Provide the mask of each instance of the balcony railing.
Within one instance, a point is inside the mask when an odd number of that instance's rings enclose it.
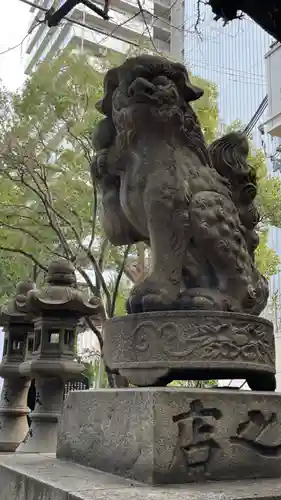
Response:
[[[155,7],[156,5],[160,5],[162,7],[166,8],[170,8],[171,6],[171,0],[154,0]]]
[[[157,28],[166,32],[170,33],[170,26],[168,21],[164,20],[163,20],[156,18],[153,23],[154,28]]]
[[[169,53],[170,51],[170,43],[168,42],[162,41],[164,40],[155,39],[154,42],[154,44],[158,51],[162,53]]]
[[[281,137],[281,44],[276,43],[272,46],[270,50],[266,55],[267,82],[268,100],[268,119],[265,124],[265,130],[273,136]]]

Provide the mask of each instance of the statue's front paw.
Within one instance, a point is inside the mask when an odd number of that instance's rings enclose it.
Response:
[[[104,175],[107,169],[107,162],[108,150],[106,149],[102,149],[97,152],[91,164],[91,169],[92,177],[98,180],[100,180]]]
[[[162,294],[148,294],[143,296],[135,295],[131,296],[127,301],[126,308],[128,314],[147,312],[171,310],[178,309],[178,306],[172,301],[167,300]]]
[[[195,288],[184,291],[180,294],[178,302],[179,302],[180,309],[191,310],[206,310],[229,311],[233,311],[235,310],[233,302],[224,294],[217,290],[210,289],[204,288]]]
[[[130,296],[127,301],[126,307],[128,314],[154,311],[173,310],[178,309],[175,299],[170,295],[166,289],[158,284],[153,282],[148,279],[138,286],[134,287],[132,291]]]

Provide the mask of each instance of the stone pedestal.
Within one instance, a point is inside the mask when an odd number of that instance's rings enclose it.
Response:
[[[57,457],[149,484],[176,484],[212,480],[281,477],[281,394],[245,391],[208,390],[181,388],[150,388],[148,389],[101,390],[71,393],[66,401],[58,438]]]
[[[275,390],[275,356],[273,324],[265,319],[246,314],[198,310],[195,311],[166,311],[136,314],[114,318],[107,321],[104,327],[104,357],[107,365],[114,371],[125,377],[132,384],[138,386],[163,386],[174,380],[245,379],[252,390]]]

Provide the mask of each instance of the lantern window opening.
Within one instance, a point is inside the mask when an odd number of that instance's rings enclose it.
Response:
[[[6,356],[8,352],[8,340],[9,339],[5,338],[4,343],[3,356]]]
[[[48,332],[48,342],[49,344],[53,344],[58,345],[60,342],[60,335],[61,331],[57,329],[49,329]]]
[[[41,344],[41,330],[37,329],[36,329],[34,333],[34,349],[33,347],[34,352],[38,351]]]
[[[32,338],[28,338],[28,343],[27,348],[28,352],[32,352],[33,351],[34,339]]]
[[[12,341],[11,349],[11,353],[14,354],[20,353],[23,354],[24,352],[24,342],[16,339]]]

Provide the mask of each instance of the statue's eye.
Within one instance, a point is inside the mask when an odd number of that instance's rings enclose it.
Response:
[[[159,76],[155,78],[152,81],[153,84],[159,86],[166,86],[170,84],[171,82],[167,77],[163,76]]]

